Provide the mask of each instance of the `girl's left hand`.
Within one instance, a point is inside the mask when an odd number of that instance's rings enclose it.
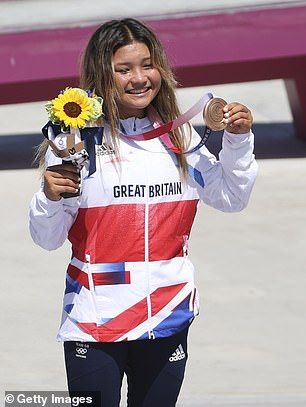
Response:
[[[251,113],[249,109],[245,106],[237,102],[233,102],[226,105],[223,109],[224,113],[224,117],[223,121],[227,124],[226,131],[230,133],[239,134],[248,133],[250,130],[253,122],[253,118]]]

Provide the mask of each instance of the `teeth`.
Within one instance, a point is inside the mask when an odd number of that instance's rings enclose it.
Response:
[[[146,92],[147,90],[148,89],[143,89],[141,90],[133,90],[127,91],[127,93],[134,94],[141,94]]]

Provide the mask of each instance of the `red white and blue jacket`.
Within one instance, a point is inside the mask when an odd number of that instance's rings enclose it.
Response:
[[[234,212],[242,210],[247,204],[257,172],[257,167],[253,153],[253,134],[232,135],[224,131],[223,144],[218,161],[205,147],[187,156],[189,176],[186,182],[181,180],[175,155],[169,152],[158,138],[146,141],[136,141],[126,138],[119,139],[119,159],[103,145],[96,147],[96,172],[88,178],[84,173],[81,197],[51,201],[47,199],[42,189],[34,195],[30,210],[30,230],[34,242],[48,250],[53,250],[61,246],[68,237],[72,245],[72,257],[67,270],[62,320],[58,335],[59,341],[89,341],[108,342],[165,337],[175,334],[188,325],[198,313],[198,296],[194,281],[194,268],[188,256],[188,242],[199,200],[222,211]],[[140,119],[130,118],[120,121],[127,135],[153,128],[149,118]],[[61,161],[48,151],[46,157],[46,165],[55,165]],[[192,128],[192,143],[197,144],[199,140],[198,134]]]

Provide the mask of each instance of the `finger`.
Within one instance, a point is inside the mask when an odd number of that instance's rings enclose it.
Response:
[[[60,195],[62,193],[66,192],[71,193],[75,193],[79,191],[79,188],[75,188],[70,186],[66,186],[64,187],[59,187],[57,190],[57,194]]]
[[[49,176],[53,178],[59,178],[70,179],[74,181],[78,181],[80,180],[80,176],[79,173],[69,172],[71,171],[66,171],[66,169],[60,169],[56,171],[53,168],[52,170],[48,169],[47,170],[45,176],[46,177],[48,178]]]
[[[68,178],[56,178],[52,181],[54,182],[49,182],[50,185],[57,187],[66,187],[79,188],[79,182],[77,181],[72,180]]]
[[[60,195],[60,193],[65,192],[76,192],[80,189],[76,186],[66,185],[54,185],[51,187],[46,187],[45,190],[49,191],[53,194],[56,195]]]
[[[49,166],[45,169],[49,171],[53,171],[55,172],[64,170],[67,171],[75,173],[79,173],[79,169],[74,165],[69,163],[70,164],[62,164],[51,166]]]
[[[234,102],[226,105],[223,109],[224,112],[229,114],[232,115],[240,111],[243,112],[250,112],[248,108],[240,103]]]
[[[223,119],[223,122],[226,123],[232,123],[241,118],[251,121],[251,118],[249,113],[241,112],[239,112],[235,114],[230,116],[227,118]]]
[[[68,193],[75,194],[79,192],[79,190],[78,188],[68,187],[59,187],[52,191],[48,192],[49,191],[45,191],[46,196],[51,198],[51,200],[53,196],[53,200],[60,200],[62,196],[63,193]],[[49,193],[51,192],[51,194]]]
[[[61,185],[51,184],[45,183],[44,188],[44,192],[47,198],[54,201],[57,201],[61,199],[61,194],[65,192],[74,193],[78,192],[79,191],[79,187],[77,185],[73,186],[69,185]]]
[[[241,118],[242,119],[235,120],[235,122],[230,123],[229,126],[232,127],[244,127],[250,129],[251,127],[251,122],[248,120]]]

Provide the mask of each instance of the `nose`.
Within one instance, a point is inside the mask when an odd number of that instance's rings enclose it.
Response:
[[[147,81],[147,77],[143,69],[139,68],[135,68],[133,71],[131,79],[131,82],[134,84],[145,84]]]

